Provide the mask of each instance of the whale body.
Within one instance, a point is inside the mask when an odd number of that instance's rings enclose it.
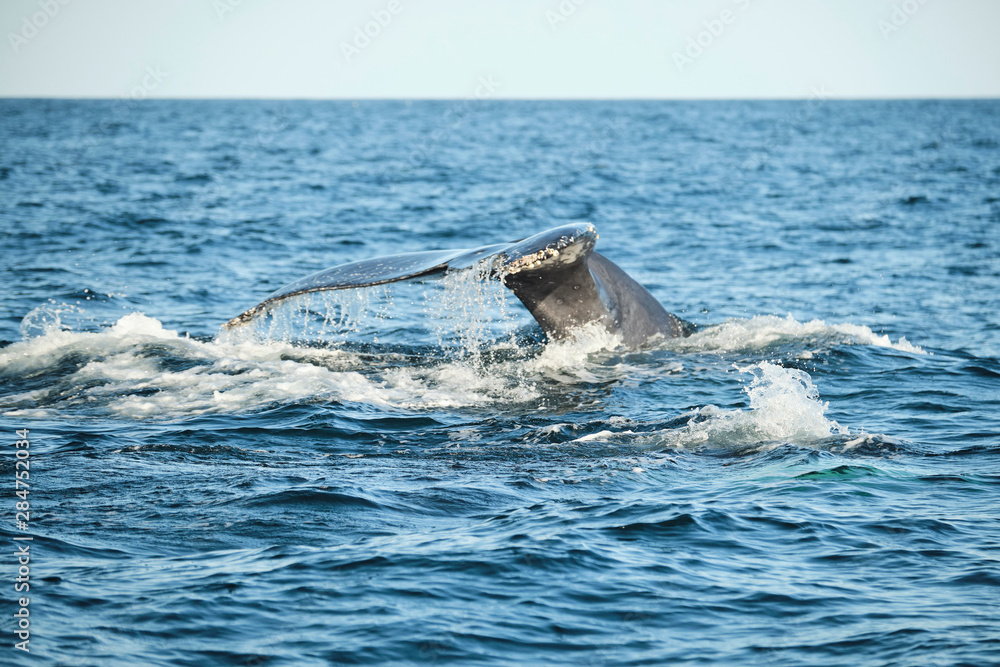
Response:
[[[581,326],[595,322],[620,337],[625,347],[636,348],[660,336],[670,338],[687,336],[695,331],[696,326],[669,312],[642,286],[611,261],[593,250],[599,235],[591,223],[576,223],[550,229],[522,240],[469,249],[424,251],[380,257],[344,264],[318,272],[283,287],[252,308],[227,322],[224,327],[232,328],[249,322],[288,298],[312,292],[366,287],[413,279],[439,276],[450,272],[482,267],[491,278],[499,280],[517,296],[551,339],[565,338]]]

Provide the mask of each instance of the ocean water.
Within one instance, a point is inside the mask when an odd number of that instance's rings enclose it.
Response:
[[[405,101],[318,102],[0,100],[0,393],[3,584],[0,663],[47,665],[731,665],[990,665],[1000,657],[1000,101],[605,102]],[[505,242],[579,219],[597,225],[600,250],[647,287],[669,310],[700,325],[694,336],[627,351],[609,334],[587,329],[568,341],[548,342],[516,298],[471,272],[427,281],[300,298],[248,328],[221,334],[220,325],[286,283],[329,266],[384,254]],[[15,546],[30,535],[30,654],[15,649]],[[26,530],[15,525],[15,430],[30,430],[30,518]]]

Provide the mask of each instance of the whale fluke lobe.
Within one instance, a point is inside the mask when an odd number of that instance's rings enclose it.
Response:
[[[508,287],[527,308],[548,336],[561,339],[580,326],[597,322],[610,332],[620,334],[623,344],[631,348],[640,346],[656,336],[679,337],[691,335],[695,326],[666,311],[648,291],[612,262],[593,250],[599,235],[592,224],[576,223],[555,228],[515,242],[483,246],[471,249],[415,252],[375,258],[344,264],[313,274],[279,289],[259,304],[227,322],[224,327],[230,328],[248,323],[290,297],[311,292],[365,287],[419,278],[435,278],[450,272],[479,267]]]
[[[367,287],[442,274],[449,270],[470,268],[484,257],[489,257],[510,244],[499,244],[468,250],[447,250],[407,253],[373,258],[340,265],[312,274],[281,288],[267,297],[264,301],[227,322],[224,327],[231,328],[244,324],[265,313],[286,299],[303,294],[314,292]]]

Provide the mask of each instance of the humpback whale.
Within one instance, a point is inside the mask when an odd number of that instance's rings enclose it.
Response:
[[[612,333],[618,334],[626,347],[637,348],[658,335],[669,338],[689,336],[696,326],[670,313],[642,286],[611,261],[593,250],[599,235],[590,223],[575,223],[554,228],[515,242],[490,245],[469,249],[424,251],[373,258],[340,265],[318,272],[282,287],[260,303],[227,322],[224,327],[231,328],[250,322],[290,297],[313,292],[366,287],[407,280],[440,276],[450,272],[482,267],[490,278],[499,280],[517,296],[551,339],[564,338],[580,326],[596,322]]]

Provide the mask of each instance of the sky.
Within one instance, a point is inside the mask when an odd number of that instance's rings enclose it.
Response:
[[[1000,3],[996,0],[250,0],[1,0],[0,97],[205,98],[627,98],[801,98],[1000,97]]]

